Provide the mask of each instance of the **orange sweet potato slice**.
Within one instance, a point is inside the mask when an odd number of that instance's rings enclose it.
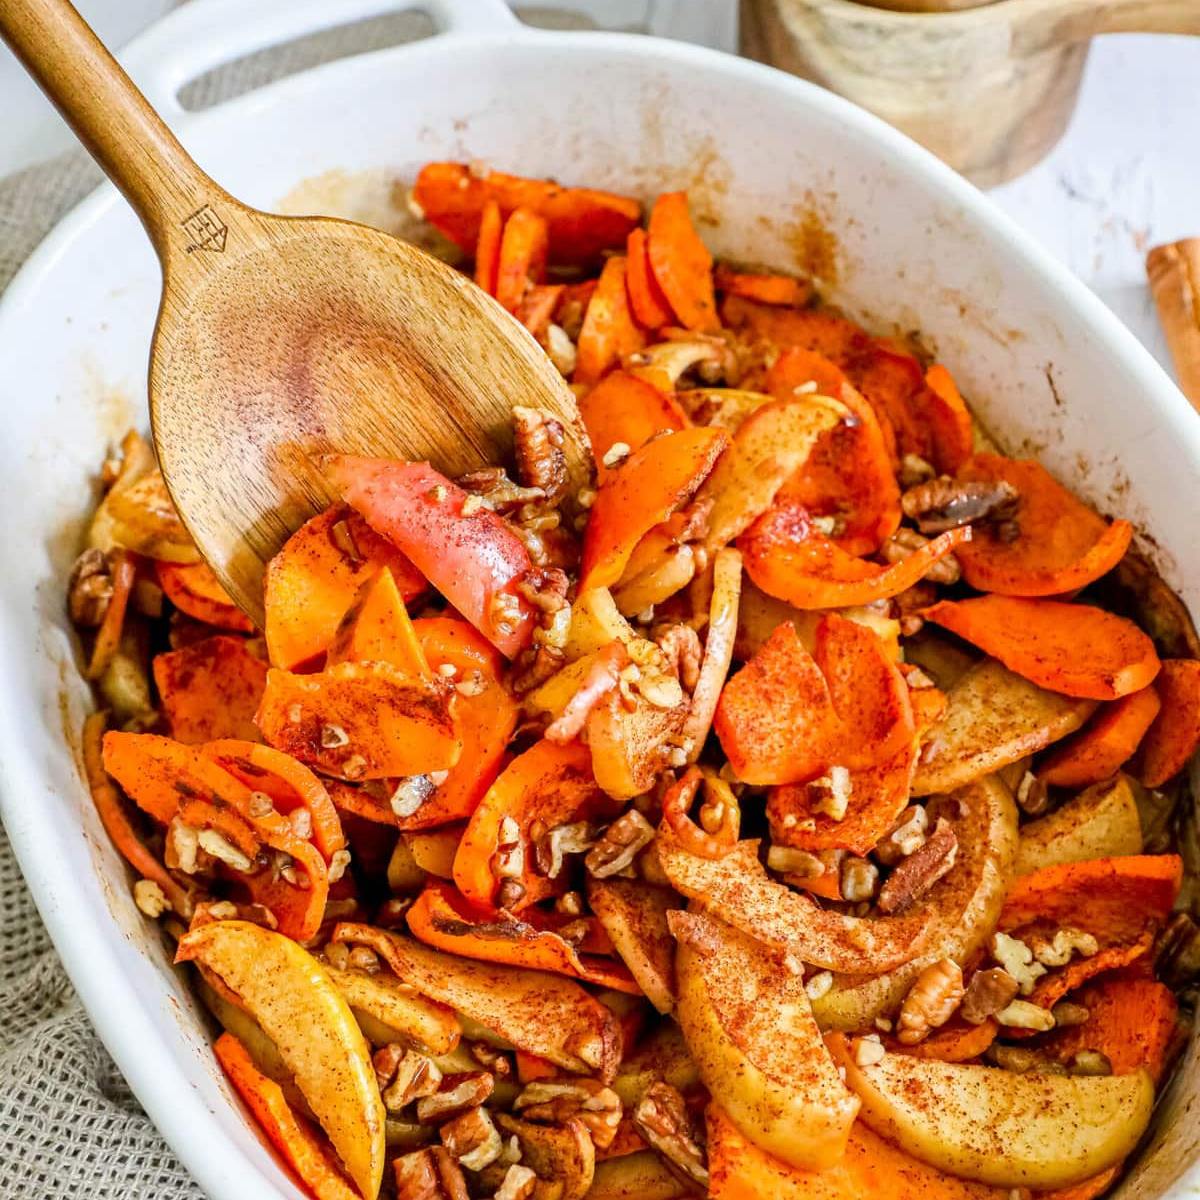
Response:
[[[692,225],[685,191],[660,195],[652,208],[648,223],[647,244],[650,263],[655,278],[674,313],[685,328],[705,332],[712,332],[719,328],[713,284],[712,257]]]
[[[886,566],[847,554],[835,542],[819,533],[806,509],[793,502],[781,502],[757,520],[739,539],[749,577],[761,590],[800,609],[841,608],[869,604],[898,595],[922,579],[931,566],[969,541],[973,530],[968,526],[944,532],[901,562]]]
[[[799,309],[785,308],[764,304],[734,295],[727,295],[722,305],[722,315],[727,325],[775,346],[782,352],[794,347],[815,351],[845,370],[853,366],[871,347],[871,339],[857,324],[826,309],[815,308]]]
[[[496,296],[502,232],[504,223],[499,206],[494,199],[489,199],[483,206],[475,249],[475,281],[488,295]]]
[[[1137,964],[1145,963],[1153,945],[1154,935],[1149,929],[1136,939],[1103,947],[1091,957],[1074,959],[1064,967],[1053,971],[1039,980],[1029,998],[1031,1003],[1049,1009],[1064,997],[1098,976],[1124,968],[1135,969]],[[1014,1031],[1011,1036],[1030,1036],[1026,1031]]]
[[[638,541],[655,526],[666,520],[696,491],[729,443],[728,435],[720,429],[689,428],[653,439],[629,456],[619,469],[613,472],[599,490],[587,523],[582,554],[580,592],[618,583]]]
[[[957,602],[942,601],[923,611],[925,618],[945,627],[1032,682],[1051,691],[1080,698],[1110,700],[1144,688],[1154,680],[1159,671],[1159,660],[1151,640],[1131,621],[1095,607],[1052,600],[989,595]]]
[[[652,271],[649,258],[646,232],[639,227],[630,232],[626,246],[626,279],[630,306],[638,323],[647,330],[656,330],[675,323],[675,316]]]
[[[566,285],[556,284],[537,284],[528,288],[516,311],[517,319],[539,340],[543,338],[559,304]]]
[[[473,812],[456,853],[453,871],[455,885],[468,901],[486,908],[494,908],[499,882],[494,870],[494,860],[502,841],[502,827],[511,822],[515,827],[515,836],[524,850],[524,871],[518,879],[525,893],[512,910],[517,912],[564,889],[565,880],[551,880],[536,871],[530,828],[536,819],[548,829],[615,810],[592,776],[590,749],[576,742],[562,744],[542,740],[513,760],[497,778]]]
[[[457,670],[453,680],[465,685],[455,700],[455,730],[462,743],[461,755],[445,779],[413,815],[397,822],[402,829],[424,829],[469,817],[500,771],[509,741],[517,724],[519,706],[503,681],[504,662],[500,653],[467,622],[443,616],[414,621],[416,635],[432,670],[451,665]]]
[[[1072,788],[1083,788],[1109,777],[1131,758],[1160,711],[1161,702],[1155,686],[1151,685],[1104,705],[1081,731],[1045,755],[1037,765],[1037,776],[1048,785]]]
[[[585,395],[578,404],[586,428],[596,463],[599,482],[603,483],[614,470],[604,465],[604,458],[613,445],[621,443],[635,451],[661,431],[677,432],[691,424],[675,398],[624,371],[613,371]]]
[[[830,537],[842,550],[851,555],[872,554],[897,528],[901,519],[900,493],[883,432],[871,405],[844,380],[838,367],[814,352],[795,347],[781,355],[768,374],[766,387],[772,395],[782,398],[795,394],[796,388],[814,380],[822,392],[840,400],[853,413],[855,420],[842,422],[823,434],[803,466],[786,483],[776,498],[780,504],[796,502],[813,515],[834,517],[839,529]]]
[[[1018,495],[1016,512],[1001,528],[984,522],[959,556],[965,580],[977,590],[1015,596],[1054,596],[1076,591],[1099,578],[1117,565],[1131,542],[1132,526],[1126,521],[1107,522],[1060,484],[1035,460],[1012,460],[996,454],[978,454],[962,465],[956,477],[965,482],[1008,482]]]
[[[925,388],[914,397],[918,419],[927,429],[929,436],[930,462],[939,473],[954,474],[971,455],[973,443],[973,433],[971,416],[951,374],[943,365],[935,363],[925,371]]]
[[[888,1040],[888,1049],[921,1058],[928,1058],[946,1062],[966,1062],[980,1057],[995,1041],[999,1031],[998,1022],[989,1018],[974,1026],[958,1018],[936,1030],[923,1041],[913,1045],[906,1045],[892,1039]]]
[[[575,384],[594,385],[626,356],[640,350],[645,344],[645,335],[634,320],[629,304],[626,280],[626,261],[624,256],[616,255],[607,260],[594,292],[589,300],[577,344],[577,363],[573,378]]]
[[[505,218],[518,207],[526,207],[547,220],[551,262],[583,266],[596,261],[602,252],[623,246],[629,232],[640,222],[641,206],[635,199],[599,190],[563,187],[553,181],[525,178],[496,171],[478,172],[466,163],[441,162],[425,165],[416,181],[412,196],[430,222],[469,254],[475,247],[484,209],[489,200],[494,200]]]
[[[198,794],[205,789],[205,778],[193,778],[196,755],[193,749],[169,738],[151,734],[137,734],[120,731],[108,731],[103,738],[103,766],[135,803],[158,822],[165,825],[173,819],[183,799],[190,793]],[[220,783],[219,771],[215,778]]]
[[[179,649],[159,654],[153,660],[153,674],[171,734],[179,742],[198,744],[220,738],[258,739],[259,735],[254,720],[266,683],[267,665],[251,651],[244,638],[220,635],[202,639]]]
[[[729,679],[721,693],[712,725],[737,778],[754,785],[777,784],[810,779],[821,771],[837,744],[838,726],[827,682],[790,622],[779,625],[754,657]]]
[[[1139,769],[1142,782],[1148,787],[1160,787],[1184,768],[1200,742],[1200,661],[1185,659],[1163,660],[1161,672],[1153,684],[1161,703],[1159,713],[1147,731],[1141,745]]]
[[[401,672],[424,678],[431,678],[431,672],[414,630],[413,624],[390,569],[384,567],[362,586],[338,627],[327,651],[327,667],[346,662],[386,662]]]
[[[253,632],[253,626],[247,617],[235,606],[206,563],[184,564],[155,562],[155,570],[158,581],[168,599],[182,612],[206,624],[237,632]]]
[[[924,422],[919,409],[919,402],[925,388],[924,376],[919,361],[903,348],[886,339],[868,338],[866,345],[846,368],[851,381],[894,430],[897,453],[901,457],[912,453],[929,460],[933,453],[932,432]]]
[[[530,286],[543,281],[548,250],[548,228],[545,219],[528,208],[519,207],[510,214],[505,222],[500,245],[495,296],[499,303],[509,311],[515,313]]]
[[[271,664],[289,671],[315,664],[325,652],[346,611],[365,582],[386,566],[406,603],[426,590],[426,580],[400,551],[373,530],[363,517],[344,505],[335,505],[303,524],[267,565],[265,577],[265,633]]]
[[[812,295],[812,287],[808,281],[780,274],[743,272],[718,264],[714,272],[714,282],[717,289],[727,295],[737,296],[768,305],[799,308],[808,302]]]
[[[174,912],[186,920],[190,919],[192,908],[192,896],[166,869],[160,860],[150,851],[136,831],[123,802],[104,765],[102,743],[105,731],[106,714],[99,712],[88,715],[81,735],[85,772],[94,805],[106,832],[118,851],[141,877],[158,884]]]
[[[472,906],[451,884],[435,880],[429,882],[407,913],[408,928],[416,938],[430,946],[462,957],[552,972],[634,995],[643,994],[628,969],[612,960],[589,954],[582,954],[569,942],[552,930],[539,930],[518,917]]]
[[[226,1031],[215,1041],[214,1051],[219,1062],[269,1141],[278,1151],[316,1200],[361,1200],[360,1194],[343,1173],[333,1148],[305,1119],[292,1110],[279,1084],[258,1070],[245,1046]]]
[[[1054,1031],[1042,1042],[1042,1048],[1059,1061],[1068,1063],[1081,1051],[1098,1051],[1107,1057],[1115,1075],[1127,1074],[1139,1069],[1149,1070],[1156,1084],[1162,1079],[1167,1063],[1168,1052],[1175,1039],[1178,1017],[1178,1003],[1170,989],[1156,980],[1111,978],[1089,986],[1079,999],[1090,1015],[1084,1024]]]
[[[343,663],[313,675],[299,675],[271,668],[256,722],[268,743],[326,774],[352,781],[414,775],[449,769],[455,765],[462,747],[454,728],[451,703],[454,690],[444,679],[423,679],[401,673],[386,663]]]

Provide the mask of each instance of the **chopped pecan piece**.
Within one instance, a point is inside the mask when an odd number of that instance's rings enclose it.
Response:
[[[926,809],[919,805],[912,805],[904,810],[874,848],[875,857],[886,866],[894,866],[924,845],[927,839],[928,819]]]
[[[560,1125],[572,1117],[578,1118],[588,1130],[597,1149],[606,1149],[613,1143],[623,1112],[622,1102],[616,1092],[593,1079],[578,1078],[564,1081],[553,1080],[537,1081],[528,1084],[516,1098],[513,1108],[528,1120]]]
[[[689,625],[677,623],[668,626],[657,634],[656,641],[666,658],[668,669],[674,673],[685,690],[690,693],[696,688],[703,655],[703,650],[697,631]]]
[[[986,1058],[999,1068],[1018,1074],[1044,1074],[1063,1075],[1067,1074],[1066,1067],[1037,1050],[1001,1043],[994,1043],[986,1052]]]
[[[509,1166],[500,1186],[494,1195],[493,1200],[528,1200],[533,1195],[538,1183],[538,1177],[529,1167],[514,1163]]]
[[[990,941],[989,948],[993,958],[1017,981],[1019,994],[1030,995],[1037,980],[1046,973],[1046,966],[1035,961],[1032,949],[1023,940],[1004,933],[995,933]]]
[[[413,1050],[406,1050],[400,1044],[393,1043],[381,1048],[374,1056],[373,1061],[385,1108],[392,1113],[397,1113],[414,1101],[430,1096],[437,1092],[443,1081],[442,1073],[432,1059]]]
[[[945,819],[939,818],[932,833],[924,844],[896,867],[881,889],[878,900],[879,910],[888,915],[900,912],[927,893],[932,886],[953,868],[957,856],[958,842],[953,829]]]
[[[1015,794],[1016,803],[1027,816],[1039,816],[1047,812],[1050,806],[1050,798],[1047,785],[1031,771],[1026,771],[1019,782]]]
[[[1064,928],[1056,931],[1053,937],[1049,938],[1039,933],[1031,934],[1029,945],[1036,960],[1047,968],[1055,968],[1065,966],[1076,952],[1080,957],[1090,958],[1099,952],[1099,944],[1094,935],[1073,928]]]
[[[897,563],[905,560],[929,543],[929,539],[917,532],[902,526],[882,545],[880,553],[887,563]],[[931,583],[949,585],[957,583],[961,577],[961,567],[953,554],[949,554],[931,565],[923,577]]]
[[[664,1159],[669,1167],[688,1183],[707,1189],[709,1180],[706,1154],[696,1135],[685,1103],[680,1091],[660,1080],[649,1087],[634,1110],[632,1118],[637,1131]]]
[[[899,1016],[897,1037],[900,1043],[913,1046],[923,1040],[932,1030],[945,1024],[958,1008],[964,996],[962,969],[951,959],[945,958],[929,965],[917,977],[903,1002]]]
[[[988,968],[974,972],[963,998],[958,1012],[965,1022],[978,1025],[1006,1007],[1017,995],[1019,988],[1017,980],[1002,968]]]
[[[904,514],[916,523],[921,534],[938,534],[973,522],[990,521],[1000,522],[1010,518],[1015,510],[1018,497],[1016,489],[1006,481],[958,481],[944,475],[919,484],[906,490],[900,500]]]
[[[514,442],[518,480],[525,486],[541,489],[549,503],[554,504],[562,497],[568,482],[566,459],[563,451],[564,429],[560,421],[548,414],[530,407],[518,406],[513,409]]]
[[[513,1063],[509,1056],[503,1051],[483,1041],[474,1041],[467,1046],[472,1057],[490,1072],[498,1079],[510,1078],[513,1074]]]
[[[535,860],[539,872],[549,879],[556,879],[563,869],[565,855],[582,854],[590,850],[595,843],[595,838],[589,822],[575,822],[555,827],[538,838],[535,844]]]
[[[1183,912],[1175,914],[1159,936],[1154,949],[1156,974],[1169,986],[1176,989],[1190,986],[1200,974],[1200,928],[1189,914]]]
[[[440,1123],[484,1103],[492,1093],[496,1082],[492,1074],[484,1072],[472,1072],[445,1076],[436,1092],[423,1097],[417,1101],[417,1117],[423,1123]]]
[[[840,878],[840,890],[844,900],[855,903],[873,900],[879,884],[879,873],[877,867],[867,859],[847,854],[841,863]]]
[[[629,869],[638,853],[654,839],[655,829],[639,811],[631,808],[609,826],[597,843],[588,853],[585,859],[586,868],[595,878],[606,878],[620,873]]]
[[[68,608],[71,619],[77,626],[84,628],[94,628],[100,625],[106,613],[113,594],[113,582],[110,564],[105,554],[98,549],[92,548],[83,552],[74,564],[68,584]]]
[[[539,487],[522,487],[512,481],[502,467],[490,467],[471,472],[459,478],[457,483],[465,490],[482,498],[487,506],[497,512],[506,513],[531,503],[545,499],[545,492]]]
[[[393,1166],[397,1200],[470,1200],[462,1170],[444,1147],[436,1146],[410,1152],[393,1159]]]
[[[491,1116],[483,1106],[476,1106],[441,1125],[439,1132],[443,1145],[461,1166],[474,1171],[478,1171],[496,1161],[502,1153],[503,1142]]]
[[[1050,1010],[1025,1000],[1016,999],[995,1015],[995,1019],[1003,1026],[1045,1032],[1055,1027],[1055,1018]]]

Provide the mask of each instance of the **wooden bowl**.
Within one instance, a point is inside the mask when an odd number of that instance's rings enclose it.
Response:
[[[1056,145],[1072,115],[1092,36],[1109,32],[1200,33],[1200,0],[912,0],[879,0],[877,5],[849,0],[742,0],[742,52],[838,92],[901,129],[981,186],[996,185],[1029,169]]]

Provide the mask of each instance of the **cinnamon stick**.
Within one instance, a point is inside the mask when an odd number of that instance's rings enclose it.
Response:
[[[1182,391],[1196,407],[1200,410],[1200,236],[1152,248],[1148,253],[1146,267],[1153,296]]]

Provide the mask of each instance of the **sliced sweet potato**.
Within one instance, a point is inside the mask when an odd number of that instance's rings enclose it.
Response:
[[[923,421],[919,405],[926,388],[920,363],[906,348],[888,339],[868,338],[867,345],[846,368],[850,380],[874,407],[881,421],[890,425],[894,432],[896,449],[899,457],[914,453],[928,461],[933,455],[933,432]]]
[[[551,262],[583,266],[597,260],[602,252],[623,246],[630,230],[640,222],[641,206],[636,200],[604,191],[584,188],[567,188],[548,180],[530,179],[494,171],[479,173],[466,163],[441,162],[428,164],[421,170],[413,188],[413,198],[428,220],[469,254],[476,245],[484,209],[489,200],[495,201],[504,217],[524,206],[547,220]]]
[[[656,330],[675,323],[675,316],[652,271],[649,259],[646,232],[639,227],[630,231],[626,245],[626,279],[630,306],[638,323],[647,330]]]
[[[815,806],[813,794],[805,783],[772,788],[767,805],[767,814],[774,842],[813,851],[824,849],[844,849],[859,855],[866,855],[885,834],[909,801],[912,776],[917,757],[916,743],[911,739],[891,756],[875,764],[850,769],[850,797],[845,816],[838,821]]]
[[[826,680],[791,624],[780,625],[750,662],[743,666],[724,686],[715,713],[714,728],[732,768],[739,780],[758,785],[807,780],[818,774],[836,750],[839,728]]]
[[[1175,1039],[1178,1016],[1178,1002],[1169,988],[1154,980],[1110,978],[1091,985],[1080,995],[1080,1002],[1088,1011],[1088,1019],[1083,1024],[1054,1031],[1042,1043],[1042,1048],[1060,1062],[1069,1063],[1076,1054],[1086,1051],[1098,1051],[1109,1060],[1114,1074],[1121,1075],[1140,1069],[1147,1069],[1157,1085],[1161,1080],[1167,1065],[1168,1052]]]
[[[856,419],[842,422],[823,434],[802,467],[789,479],[779,494],[780,503],[796,502],[812,515],[832,517],[838,524],[838,532],[831,536],[840,549],[851,555],[872,554],[897,528],[901,519],[900,493],[884,433],[871,405],[847,383],[838,367],[814,352],[794,347],[780,356],[767,375],[767,391],[780,398],[796,394],[796,389],[814,381],[822,393],[840,400]]]
[[[489,199],[483,205],[475,248],[475,281],[488,295],[496,296],[501,240],[504,223],[499,206],[494,199]]]
[[[1022,829],[1015,874],[1024,876],[1046,867],[1090,860],[1142,854],[1143,840],[1137,802],[1128,776],[1119,774],[1081,792],[1047,815],[1027,823]]]
[[[812,295],[812,286],[809,281],[782,274],[743,272],[718,264],[714,272],[714,282],[717,289],[728,295],[737,296],[768,305],[798,308],[809,302]]]
[[[659,859],[673,887],[691,900],[694,906],[721,920],[781,954],[793,954],[799,960],[819,968],[857,974],[879,973],[899,966],[921,952],[926,932],[933,926],[933,913],[926,908],[896,917],[857,918],[821,908],[802,893],[771,880],[758,858],[758,840],[743,840],[721,859],[709,859],[686,851],[666,825],[660,828],[656,843]]]
[[[765,592],[801,609],[838,608],[870,604],[899,594],[919,582],[934,564],[969,541],[972,534],[971,526],[948,530],[902,561],[886,566],[847,554],[836,543],[819,533],[806,509],[794,502],[780,502],[752,525],[739,540],[748,573],[755,584]]]
[[[537,284],[528,288],[516,311],[516,317],[539,341],[543,341],[561,300],[566,285],[558,284]]]
[[[105,731],[106,714],[99,712],[88,715],[83,728],[82,745],[85,773],[92,799],[103,827],[117,850],[141,877],[158,884],[172,909],[185,920],[191,920],[192,898],[189,890],[178,882],[144,843],[136,831],[123,802],[104,765],[102,742]]]
[[[641,995],[641,989],[627,969],[610,959],[579,953],[573,945],[553,931],[537,929],[516,917],[473,908],[451,884],[430,880],[407,914],[408,927],[414,936],[428,945],[466,958],[552,972],[635,995]]]
[[[963,464],[956,475],[961,482],[1008,483],[1017,491],[1017,510],[1002,527],[984,522],[977,528],[975,537],[959,556],[965,580],[977,590],[1015,596],[1054,596],[1076,591],[1104,575],[1119,563],[1131,541],[1132,527],[1126,520],[1109,523],[1054,480],[1041,464],[1032,460],[1016,460],[993,454],[978,454]]]
[[[990,595],[962,601],[942,601],[923,611],[925,618],[943,626],[1037,685],[1071,696],[1101,700],[1114,699],[1148,686],[1159,672],[1159,660],[1151,640],[1131,621],[1096,607],[1051,600]]]
[[[153,661],[153,674],[171,734],[179,742],[198,744],[221,738],[258,740],[259,734],[254,720],[265,686],[268,665],[252,652],[245,638],[220,635],[203,639],[180,649],[158,654]]]
[[[548,227],[545,219],[529,208],[519,207],[510,214],[505,222],[500,244],[495,295],[498,302],[510,312],[516,312],[529,287],[543,280],[548,250]]]
[[[689,425],[688,418],[674,397],[624,371],[613,371],[580,399],[579,408],[591,445],[597,468],[598,479],[602,484],[612,473],[612,468],[605,466],[604,459],[613,446],[621,442],[634,452],[661,431],[680,431]]]
[[[517,881],[526,889],[521,901],[513,906],[515,912],[561,891],[566,881],[552,880],[536,872],[530,826],[537,819],[546,829],[612,811],[613,806],[593,779],[590,750],[576,742],[561,744],[542,740],[513,760],[497,778],[473,812],[459,846],[453,870],[455,884],[468,900],[483,907],[494,907],[499,880],[494,871],[494,859],[501,845],[514,837],[523,850],[524,869]]]
[[[1148,972],[1152,968],[1149,958],[1154,941],[1154,931],[1149,929],[1131,940],[1126,940],[1103,946],[1097,953],[1089,957],[1074,959],[1063,968],[1053,971],[1039,980],[1029,998],[1030,1002],[1038,1006],[1051,1009],[1063,998],[1097,977],[1126,968],[1133,972],[1141,966]],[[1026,1031],[1015,1031],[1012,1036],[1030,1036]]]
[[[925,732],[912,792],[919,796],[952,791],[1021,759],[1079,729],[1095,709],[1095,702],[1063,696],[1035,685],[991,658],[968,669],[947,692],[947,707],[940,720]]]
[[[598,491],[585,532],[582,556],[580,592],[618,583],[637,544],[646,533],[665,520],[697,490],[729,443],[728,435],[719,429],[691,428],[658,437],[637,449]]]
[[[271,664],[289,671],[313,664],[324,653],[346,611],[365,582],[386,566],[406,603],[426,590],[426,580],[400,551],[373,530],[361,516],[344,505],[335,505],[308,521],[295,532],[267,565],[265,580],[265,633]]]
[[[272,667],[256,721],[268,743],[327,774],[353,781],[421,774],[453,768],[462,749],[452,715],[453,688],[444,678],[422,679],[401,673],[385,662],[357,663],[346,662],[314,675],[297,675]]]
[[[1041,759],[1037,769],[1038,776],[1048,785],[1072,788],[1084,787],[1108,778],[1132,757],[1146,732],[1160,712],[1161,703],[1156,687],[1150,686],[1104,705],[1080,732]]]
[[[519,707],[503,680],[503,659],[493,646],[467,622],[445,617],[419,619],[414,624],[415,635],[433,671],[448,665],[456,668],[455,682],[467,684],[454,701],[454,721],[456,733],[462,744],[461,754],[445,779],[415,813],[396,822],[403,829],[427,828],[469,817],[498,774],[518,719]]]
[[[793,347],[815,351],[844,370],[852,365],[870,349],[871,339],[857,324],[826,309],[817,308],[797,309],[776,307],[733,295],[726,295],[721,310],[725,323],[733,328],[755,336],[779,348],[781,352]]]
[[[362,586],[343,617],[328,648],[326,663],[331,666],[346,662],[385,662],[403,673],[429,679],[431,673],[413,628],[413,624],[390,569],[384,567]]]
[[[624,256],[616,255],[607,260],[587,307],[577,344],[577,363],[573,378],[574,384],[593,385],[626,356],[635,353],[645,345],[645,335],[633,318],[626,283],[626,261]]]
[[[761,405],[737,428],[728,451],[724,454],[699,492],[699,499],[712,502],[705,544],[711,553],[731,542],[772,506],[782,487],[802,468],[821,439],[848,416],[848,410],[838,402],[822,396],[804,395]]]
[[[186,564],[162,562],[155,562],[155,570],[157,579],[168,599],[182,612],[203,623],[236,632],[253,632],[253,624],[234,604],[222,587],[209,567],[203,562]]]
[[[292,1110],[280,1085],[259,1071],[245,1047],[231,1033],[223,1033],[214,1044],[214,1053],[236,1090],[251,1111],[265,1135],[317,1200],[361,1200],[360,1193],[347,1179],[332,1148],[304,1119]]]
[[[958,1018],[953,1018],[944,1026],[937,1029],[924,1040],[914,1045],[906,1045],[894,1039],[888,1039],[888,1049],[893,1052],[908,1053],[915,1057],[936,1059],[945,1062],[967,1062],[979,1058],[995,1041],[999,1032],[998,1023],[991,1017],[978,1024],[970,1024]]]
[[[925,388],[913,398],[919,420],[928,432],[930,443],[930,462],[939,473],[954,474],[971,455],[973,443],[973,433],[971,416],[951,374],[943,365],[935,363],[925,371]]]
[[[1142,739],[1138,769],[1142,782],[1148,787],[1160,787],[1184,768],[1200,742],[1200,661],[1185,659],[1170,659],[1165,661],[1153,687],[1161,702],[1160,711]]]
[[[653,274],[674,313],[685,328],[704,332],[712,332],[719,328],[712,276],[712,257],[691,222],[686,192],[660,194],[649,215],[647,238],[648,255]]]
[[[452,957],[403,935],[370,926],[343,923],[334,928],[334,942],[366,945],[376,951],[399,978],[420,994],[450,1007],[462,1016],[476,1022],[510,1044],[556,1064],[567,1071],[598,1074],[605,1082],[612,1080],[620,1058],[621,1038],[618,1021],[611,1011],[572,980],[543,972]]]

